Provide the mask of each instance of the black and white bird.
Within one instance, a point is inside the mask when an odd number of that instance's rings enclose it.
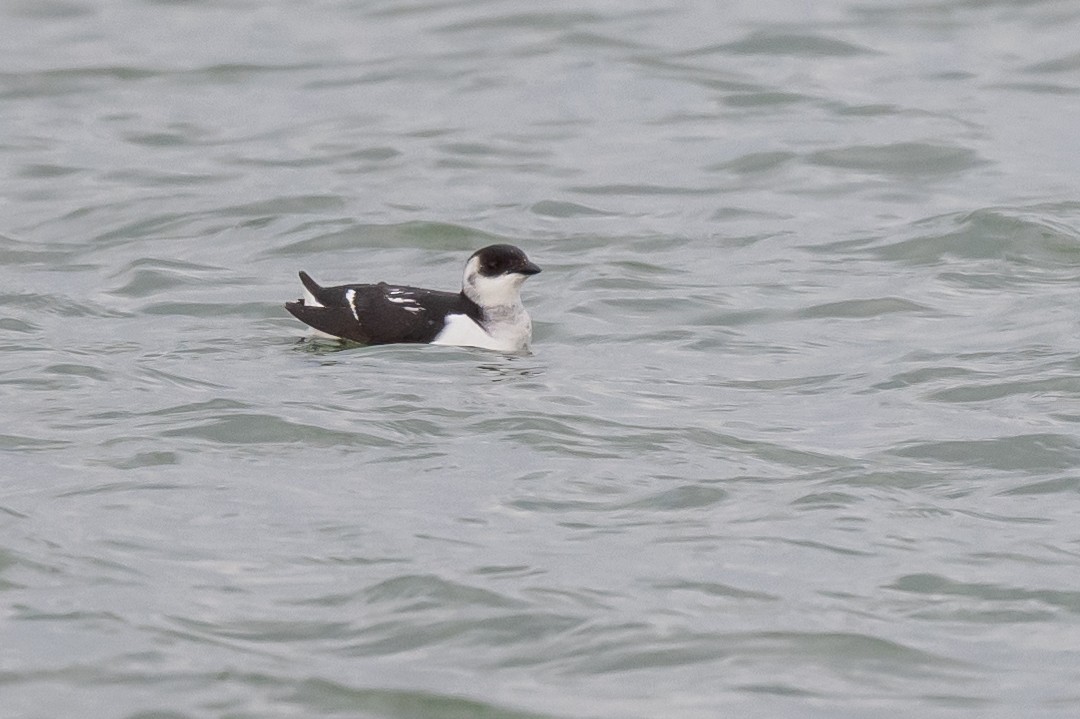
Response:
[[[304,287],[304,298],[284,304],[290,313],[320,333],[365,344],[420,343],[477,347],[507,352],[526,350],[531,339],[532,322],[521,301],[520,288],[527,278],[542,271],[518,247],[497,243],[472,253],[465,266],[462,291],[456,293],[380,283],[322,287],[303,271],[298,274]]]

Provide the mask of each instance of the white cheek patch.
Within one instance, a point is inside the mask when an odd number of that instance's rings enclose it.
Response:
[[[512,306],[520,305],[520,288],[527,276],[519,274],[506,274],[493,277],[487,277],[478,274],[471,277],[471,282],[466,285],[467,294],[476,302],[483,307]]]

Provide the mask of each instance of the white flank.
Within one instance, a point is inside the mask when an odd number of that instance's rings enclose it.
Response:
[[[446,317],[444,328],[430,343],[438,345],[471,346],[496,350],[509,351],[516,348],[504,347],[499,343],[471,318],[462,314],[451,314]]]
[[[514,352],[526,349],[531,338],[531,320],[523,310],[512,319],[506,318],[492,323],[493,331],[488,332],[467,315],[459,314],[448,314],[443,329],[430,344],[460,346],[468,346],[505,352]]]

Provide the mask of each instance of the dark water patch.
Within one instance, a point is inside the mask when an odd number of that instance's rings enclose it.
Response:
[[[586,30],[573,30],[562,35],[559,43],[566,46],[596,49],[641,50],[648,50],[649,46],[644,43],[626,38],[616,37]]]
[[[532,497],[517,499],[507,502],[507,506],[513,509],[528,512],[533,512],[563,514],[570,512],[588,511],[593,512],[597,511],[604,512],[614,509],[618,503],[603,501],[581,500],[555,500]]]
[[[348,622],[329,622],[310,619],[293,621],[241,620],[223,620],[207,621],[175,616],[168,620],[183,632],[227,642],[237,642],[259,644],[289,643],[294,644],[345,635],[349,632]]]
[[[260,201],[222,207],[212,210],[208,214],[214,217],[243,218],[247,217],[315,214],[342,210],[346,205],[343,199],[336,195],[287,195]]]
[[[1041,615],[1034,617],[1028,615],[1022,605],[1038,604],[1075,614],[1080,613],[1080,592],[1005,586],[999,584],[959,581],[935,574],[914,574],[901,577],[885,588],[912,594],[919,594],[968,599],[980,602],[1013,603],[1021,606],[1014,610],[1007,610],[1027,619],[1046,619]],[[996,624],[1000,618],[976,612],[972,618]]]
[[[997,382],[989,380],[979,384],[961,384],[935,391],[926,397],[931,400],[945,402],[968,403],[993,401],[1014,396],[1045,397],[1080,397],[1080,377],[1070,376],[1041,379],[1021,380],[1006,382]]]
[[[620,509],[634,509],[664,511],[678,511],[711,507],[726,501],[730,495],[720,487],[697,484],[680,486],[652,494],[621,505]]]
[[[1008,271],[1000,267],[995,270],[967,271],[941,271],[938,276],[943,282],[962,291],[969,290],[998,294],[1007,289],[1015,290],[1017,294],[1036,291],[1040,286],[1047,287],[1056,286],[1066,288],[1076,283],[1078,279],[1074,272],[1056,272],[1050,275],[1044,268],[1035,266],[1025,267],[1010,267]]]
[[[800,540],[782,539],[782,543],[798,547],[820,550],[826,553],[848,557],[872,557],[879,556],[879,552],[873,552],[850,548],[824,542],[809,540]]]
[[[792,391],[798,394],[819,394],[833,389],[847,375],[833,374],[818,376],[755,380],[724,380],[719,386],[743,390],[774,392],[780,391],[785,392]]]
[[[70,446],[73,442],[67,441],[41,438],[37,438],[29,436],[12,434],[0,434],[0,448],[7,450],[12,450],[22,452],[46,451]]]
[[[1034,553],[1025,553],[1010,551],[1001,551],[999,552],[973,552],[967,556],[971,563],[991,567],[997,567],[1005,563],[1010,563],[1020,566],[1060,566],[1068,562],[1069,558],[1065,556],[1054,556],[1057,552],[1041,556]]]
[[[0,306],[16,307],[24,311],[41,312],[66,318],[103,319],[128,318],[129,314],[96,302],[84,299],[71,299],[62,295],[48,295],[30,292],[0,295]]]
[[[228,272],[223,268],[164,258],[140,258],[131,262],[121,271],[114,273],[114,278],[127,278],[126,283],[110,293],[131,298],[142,298],[164,293],[171,289],[184,286],[204,286],[216,283],[223,283],[222,275]]]
[[[0,266],[20,265],[50,267],[63,267],[67,265],[80,253],[82,248],[78,244],[58,243],[40,243],[20,240],[0,234]]]
[[[123,719],[190,719],[194,715],[163,709],[158,710],[152,710],[138,711],[125,716]],[[193,2],[201,0],[150,0],[158,4],[179,4],[183,2]]]
[[[857,105],[837,104],[831,104],[830,107],[837,115],[843,116],[866,117],[889,117],[902,116],[912,114],[912,111],[899,105],[874,103],[876,104],[861,104]]]
[[[614,217],[617,213],[609,212],[576,203],[562,201],[544,200],[533,204],[531,208],[533,213],[541,216],[559,218],[588,217]]]
[[[1039,623],[1053,620],[1055,613],[1048,610],[1016,609],[1017,610],[985,609],[941,608],[943,609],[928,609],[915,613],[914,617],[921,620],[960,622],[984,625]]]
[[[408,620],[395,620],[374,623],[358,635],[359,641],[352,641],[340,651],[343,655],[352,657],[391,656],[435,646],[476,648],[483,647],[505,654],[513,645],[537,643],[551,636],[561,635],[584,622],[580,619],[551,614],[532,614],[512,613],[507,615],[427,621],[414,617]],[[513,666],[517,663],[511,658],[508,665]]]
[[[488,590],[450,581],[431,575],[413,575],[396,577],[382,582],[365,590],[364,594],[368,601],[374,603],[393,603],[398,611],[418,611],[437,608],[447,603],[458,606],[473,606],[504,609],[513,609],[525,607],[525,603]]]
[[[837,318],[856,319],[865,319],[900,313],[915,313],[926,316],[935,316],[939,314],[930,307],[900,297],[883,297],[838,301],[809,307],[798,312],[796,316],[807,319]]]
[[[40,331],[40,326],[14,318],[2,318],[0,321],[0,331],[7,332],[13,332],[23,334],[32,334]]]
[[[826,36],[814,34],[791,34],[757,31],[750,34],[738,41],[705,47],[685,52],[684,57],[694,57],[719,53],[738,55],[764,55],[819,58],[837,58],[876,54],[872,49]]]
[[[95,15],[97,11],[92,7],[83,3],[71,2],[64,0],[14,0],[5,6],[5,13],[16,17],[35,18],[46,18],[55,20],[79,18]]]
[[[1072,97],[1080,94],[1080,86],[1073,86],[1047,83],[1025,82],[1014,82],[1012,83],[997,83],[992,87],[997,90],[1029,93],[1036,96],[1043,97],[1047,95],[1058,95]]]
[[[1060,270],[1064,268],[1074,269],[1080,265],[1080,230],[1075,223],[1080,219],[1080,203],[1064,203],[1060,205],[1037,208],[988,208],[927,218],[913,223],[896,238],[888,236],[826,244],[808,248],[811,253],[865,253],[883,260],[920,264],[939,264],[951,260],[1000,260],[1018,265]],[[1000,283],[1008,278],[1009,272],[997,271]],[[958,272],[952,266],[949,272]]]
[[[934,177],[961,173],[988,164],[973,150],[957,146],[916,142],[904,142],[886,145],[875,145],[851,146],[812,153],[805,160],[812,165],[857,171],[874,174],[886,174],[911,177]]]
[[[849,507],[864,500],[858,496],[848,493],[832,491],[833,492],[816,492],[802,496],[792,502],[793,506],[812,510],[823,509],[836,509]]]
[[[1080,53],[1071,53],[1060,57],[1035,63],[1024,67],[1023,71],[1028,73],[1041,74],[1066,73],[1080,70]]]
[[[127,142],[137,145],[143,145],[153,148],[165,148],[197,144],[205,138],[201,129],[190,125],[182,126],[172,125],[169,132],[162,131],[150,132],[124,132],[124,138]],[[114,173],[111,178],[123,177]]]
[[[990,439],[913,442],[892,451],[897,456],[913,459],[936,462],[968,468],[978,468],[1007,471],[1041,472],[1074,468],[1080,461],[1080,442],[1069,436],[1054,434],[1030,434],[1001,437]]]
[[[498,704],[464,697],[459,694],[441,694],[421,691],[374,688],[355,688],[342,684],[319,679],[309,679],[295,684],[293,690],[285,696],[284,701],[321,716],[355,716],[359,714],[390,719],[558,719],[558,715],[515,710]]]
[[[743,155],[734,159],[704,167],[705,171],[725,171],[743,175],[748,175],[772,172],[788,165],[798,158],[798,154],[788,151],[775,151],[771,152],[757,152]]]
[[[175,242],[179,238],[187,237],[191,232],[219,232],[232,229],[238,220],[248,227],[260,228],[289,216],[319,214],[332,212],[344,206],[341,198],[321,195],[306,195],[302,196],[286,196],[234,205],[215,206],[194,211],[151,213],[145,211],[140,219],[132,222],[125,222],[99,232],[94,237],[94,245],[98,247],[126,244],[133,240],[151,240]],[[228,224],[211,225],[210,220],[228,220]]]
[[[142,306],[139,310],[141,314],[164,316],[180,316],[201,318],[222,317],[231,317],[255,319],[273,318],[282,316],[279,303],[255,302],[236,303],[218,302],[156,302]]]
[[[509,566],[482,566],[474,569],[474,573],[481,576],[510,577],[519,577],[532,576],[541,573],[534,568],[527,565],[511,565]]]
[[[226,183],[239,178],[233,173],[205,173],[154,171],[141,169],[110,172],[103,177],[107,180],[153,187],[172,188],[209,185]]]
[[[435,31],[446,33],[485,31],[498,30],[561,30],[600,22],[603,18],[599,15],[588,12],[547,11],[545,12],[513,12],[495,13],[478,17],[465,21],[443,25]]]
[[[299,169],[307,168],[334,167],[342,174],[367,174],[382,165],[401,156],[401,151],[389,146],[378,146],[358,148],[350,144],[341,146],[310,148],[305,154],[291,154],[280,157],[269,157],[265,155],[233,158],[228,164],[244,167]],[[342,166],[346,163],[357,163],[348,169]]]
[[[570,191],[588,195],[615,196],[638,196],[642,197],[655,196],[686,196],[715,194],[717,190],[710,188],[699,188],[680,186],[670,186],[647,184],[618,183],[592,186],[577,186],[568,188]]]
[[[272,255],[303,255],[369,248],[410,248],[415,249],[470,252],[489,244],[515,242],[510,238],[502,237],[463,226],[436,222],[410,222],[396,225],[374,225],[356,224],[348,228],[293,242],[268,250]]]
[[[755,327],[772,322],[785,321],[790,318],[790,313],[784,311],[771,309],[732,309],[730,310],[712,310],[695,318],[692,324],[697,326],[708,327]]]
[[[209,65],[179,72],[184,79],[197,85],[244,85],[261,76],[268,75],[304,73],[322,69],[325,65],[321,63],[297,63],[263,64],[234,62]]]
[[[0,99],[13,101],[38,99],[84,93],[99,92],[103,84],[140,82],[160,75],[159,71],[138,67],[117,65],[113,66],[57,68],[47,70],[0,73]]]
[[[176,465],[180,463],[180,455],[172,451],[144,451],[120,459],[104,460],[98,460],[98,463],[122,470],[129,470]],[[173,485],[166,484],[157,486],[159,488],[177,488]]]
[[[754,92],[734,93],[728,95],[723,98],[723,104],[729,107],[742,108],[762,108],[771,109],[802,104],[814,101],[812,97],[801,93],[767,90]]]
[[[315,425],[293,422],[271,415],[246,413],[208,420],[187,426],[160,430],[161,437],[183,438],[206,441],[212,444],[238,446],[257,445],[278,446],[302,443],[309,446],[328,447],[358,447],[363,446],[382,447],[387,445],[387,438],[376,434],[335,430]]]
[[[516,146],[505,143],[501,144],[472,142],[473,143],[459,142],[443,143],[437,146],[439,150],[448,154],[475,157],[520,158],[534,158],[546,156],[548,153],[540,150],[530,149],[526,146]]]
[[[957,379],[970,379],[981,376],[990,376],[968,368],[956,366],[933,366],[909,370],[898,373],[887,380],[873,385],[872,390],[882,391],[902,389],[926,384],[947,382],[951,384]]]
[[[83,487],[59,493],[55,497],[64,498],[103,494],[124,494],[132,492],[159,491],[173,491],[185,489],[184,485],[166,482],[142,481],[112,481]],[[152,461],[145,463],[140,463],[134,466],[160,466],[164,464],[172,464],[175,457],[174,453],[168,452],[158,452],[154,458],[146,457]],[[160,461],[163,457],[166,461]]]
[[[142,216],[138,219],[98,233],[94,239],[99,243],[111,243],[136,239],[156,238],[160,239],[167,238],[175,232],[192,222],[194,218],[190,213],[169,212],[150,217]]]
[[[211,380],[183,375],[152,366],[153,358],[139,366],[137,377],[139,381],[146,386],[156,389],[173,388],[181,388],[193,390],[220,390],[225,389],[227,385]]]
[[[636,642],[625,639],[605,642],[587,652],[591,659],[587,666],[576,666],[574,671],[599,674],[646,670],[653,668],[729,662],[736,658],[741,662],[764,666],[776,661],[804,666],[826,666],[837,672],[929,678],[945,673],[958,673],[963,664],[938,655],[872,636],[848,633],[778,632],[752,632],[706,635],[681,633],[665,638],[653,637],[635,632]]]
[[[109,382],[112,378],[111,373],[105,371],[98,367],[83,364],[71,363],[63,363],[46,366],[41,371],[48,375],[64,377],[89,379],[98,382]]]
[[[1000,492],[1005,496],[1013,496],[1036,495],[1065,493],[1074,494],[1080,492],[1080,477],[1069,476],[1050,479],[1026,482],[1019,486]]]
[[[951,485],[951,479],[936,471],[915,471],[907,469],[897,469],[885,470],[860,468],[860,469],[832,473],[830,477],[826,480],[828,484],[862,488],[880,489],[891,492],[912,491],[927,492]]]
[[[738,685],[736,688],[740,691],[768,696],[788,697],[802,699],[824,698],[823,694],[813,690],[798,687],[778,682],[779,683],[758,683]]]
[[[742,589],[724,584],[713,582],[705,582],[681,580],[675,581],[656,582],[653,586],[657,589],[664,591],[682,591],[696,593],[705,597],[723,600],[744,600],[774,602],[780,600],[779,596],[763,592]]]
[[[19,177],[30,180],[39,179],[50,180],[84,172],[87,168],[66,166],[53,164],[28,164],[19,168],[16,174]]]

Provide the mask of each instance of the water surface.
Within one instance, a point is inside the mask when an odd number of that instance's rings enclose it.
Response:
[[[1079,9],[1066,2],[591,3],[455,2],[49,2],[8,2],[0,16],[0,395],[6,420],[0,428],[0,694],[10,717],[820,717],[1073,717],[1080,702],[1080,537],[1077,533],[1080,379],[1076,292],[1080,276]],[[536,330],[530,356],[441,347],[340,347],[310,343],[281,304],[299,295],[298,269],[327,282],[387,280],[455,290],[467,254],[488,242],[514,242],[545,269],[524,287]]]

